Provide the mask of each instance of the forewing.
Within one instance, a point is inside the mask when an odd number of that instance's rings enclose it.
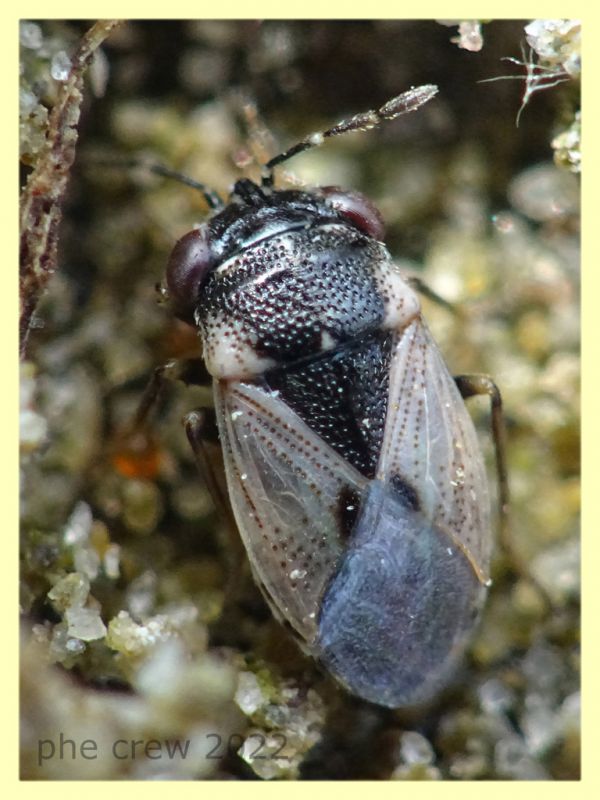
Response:
[[[327,583],[337,568],[344,545],[341,518],[349,498],[362,496],[367,480],[312,432],[292,410],[274,394],[252,384],[223,382],[215,385],[217,416],[223,447],[230,498],[238,526],[255,574],[278,611],[308,643],[314,640],[320,602]]]
[[[378,478],[386,482],[394,480],[417,498],[420,509],[433,524],[448,532],[450,547],[453,542],[462,548],[482,581],[487,580],[491,547],[489,499],[485,469],[473,424],[462,398],[430,333],[422,319],[418,318],[397,334],[390,370],[389,400],[381,454],[378,466]]]

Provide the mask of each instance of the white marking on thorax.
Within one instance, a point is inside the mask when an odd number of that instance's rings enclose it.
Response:
[[[260,375],[276,366],[277,362],[272,358],[260,356],[256,352],[254,343],[240,320],[218,314],[207,319],[204,324],[203,346],[205,363],[208,370],[216,379],[239,380],[249,379]]]
[[[389,259],[376,264],[374,271],[375,280],[384,305],[384,317],[382,326],[387,329],[402,329],[420,314],[420,304],[418,296],[405,280],[399,270]]]

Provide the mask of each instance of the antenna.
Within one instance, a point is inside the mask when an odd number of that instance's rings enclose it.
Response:
[[[359,130],[368,130],[378,126],[384,121],[391,120],[403,114],[415,111],[435,96],[438,91],[438,86],[430,84],[426,84],[407,91],[389,100],[380,108],[360,113],[339,123],[326,131],[313,133],[287,150],[271,159],[262,169],[262,188],[270,188],[273,184],[275,167],[302,152],[319,146],[328,138]]]
[[[128,168],[143,168],[162,177],[171,178],[200,192],[210,209],[216,211],[221,210],[225,204],[217,192],[209,188],[204,184],[159,163],[155,162],[149,162],[143,158],[119,159],[109,159],[97,158],[90,161],[91,163],[98,164],[104,164],[108,166]]]

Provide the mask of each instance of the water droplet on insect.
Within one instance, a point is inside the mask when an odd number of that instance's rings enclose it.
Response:
[[[306,570],[294,569],[289,573],[289,577],[292,581],[293,580],[301,579],[305,577],[307,573]]]
[[[452,486],[458,487],[464,485],[465,479],[465,472],[463,467],[457,467],[455,471],[455,479],[450,482]]]

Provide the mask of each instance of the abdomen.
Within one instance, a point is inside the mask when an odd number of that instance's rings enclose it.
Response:
[[[461,549],[453,545],[447,534],[434,527],[419,511],[412,508],[388,485],[372,481],[343,559],[323,598],[316,651],[322,662],[351,692],[375,703],[392,707],[412,705],[428,699],[446,683],[463,650],[485,591]]]

